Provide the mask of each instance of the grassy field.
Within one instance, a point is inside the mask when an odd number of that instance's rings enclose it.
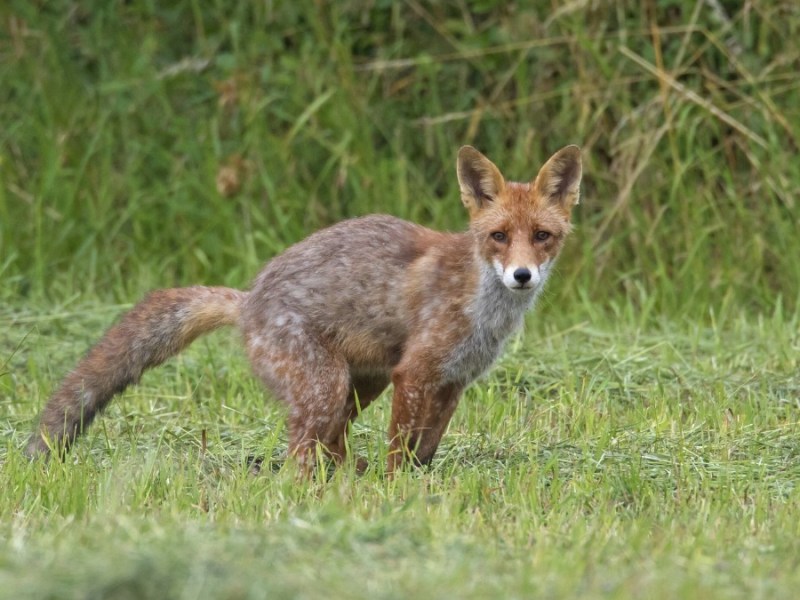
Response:
[[[800,131],[800,8],[787,1],[601,3],[405,2],[152,2],[84,3],[11,0],[0,7],[0,423],[0,598],[401,598],[410,597],[795,598],[800,590],[800,162],[796,161]],[[262,262],[314,230],[348,216],[383,211],[446,230],[465,227],[454,174],[455,152],[464,142],[477,146],[514,179],[529,178],[548,155],[570,142],[584,147],[584,193],[576,230],[539,307],[491,374],[467,391],[432,468],[384,478],[388,399],[370,408],[356,426],[352,444],[372,465],[362,477],[349,466],[310,483],[281,468],[286,442],[284,414],[252,378],[235,333],[221,331],[203,339],[118,399],[64,462],[28,463],[19,452],[47,395],[107,325],[149,289],[199,283],[246,287]],[[248,468],[252,456],[264,460],[260,475]]]

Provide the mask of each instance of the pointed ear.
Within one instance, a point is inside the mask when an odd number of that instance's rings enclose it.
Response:
[[[471,214],[483,208],[487,203],[495,200],[504,189],[505,185],[504,179],[498,168],[487,158],[473,147],[469,146],[464,146],[459,150],[457,164],[457,172],[462,202]]]
[[[553,155],[540,170],[533,184],[534,188],[540,197],[545,198],[549,202],[557,205],[569,212],[573,206],[579,202],[580,188],[582,173],[581,152],[578,146],[571,145],[562,149]]]

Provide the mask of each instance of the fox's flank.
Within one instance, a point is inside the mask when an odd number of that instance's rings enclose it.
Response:
[[[457,172],[462,201],[471,216],[469,230],[458,234],[438,232],[391,216],[375,215],[348,220],[312,234],[266,264],[249,291],[199,286],[154,291],[110,328],[51,396],[25,449],[30,457],[66,450],[116,394],[138,382],[143,372],[180,352],[200,335],[228,324],[240,328],[253,371],[288,408],[289,453],[307,473],[313,471],[318,445],[336,462],[344,460],[349,425],[391,382],[393,391],[388,472],[392,473],[405,462],[425,464],[431,461],[464,389],[491,366],[538,296],[571,229],[571,209],[579,200],[581,157],[577,146],[568,146],[551,157],[532,182],[507,182],[494,164],[474,148],[465,145],[458,153]]]

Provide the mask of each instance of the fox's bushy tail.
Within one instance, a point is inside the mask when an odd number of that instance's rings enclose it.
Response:
[[[248,293],[228,288],[196,286],[154,291],[121,318],[117,324],[111,327],[74,370],[66,376],[43,410],[37,429],[31,437],[25,451],[31,458],[51,451],[64,452],[118,392],[137,382],[145,370],[158,365],[178,353],[199,336],[222,326],[239,324],[240,308]]]

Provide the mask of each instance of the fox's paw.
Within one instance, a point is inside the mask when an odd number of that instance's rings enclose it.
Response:
[[[358,475],[363,475],[367,470],[369,466],[369,461],[365,458],[357,455],[354,459],[355,470]]]

